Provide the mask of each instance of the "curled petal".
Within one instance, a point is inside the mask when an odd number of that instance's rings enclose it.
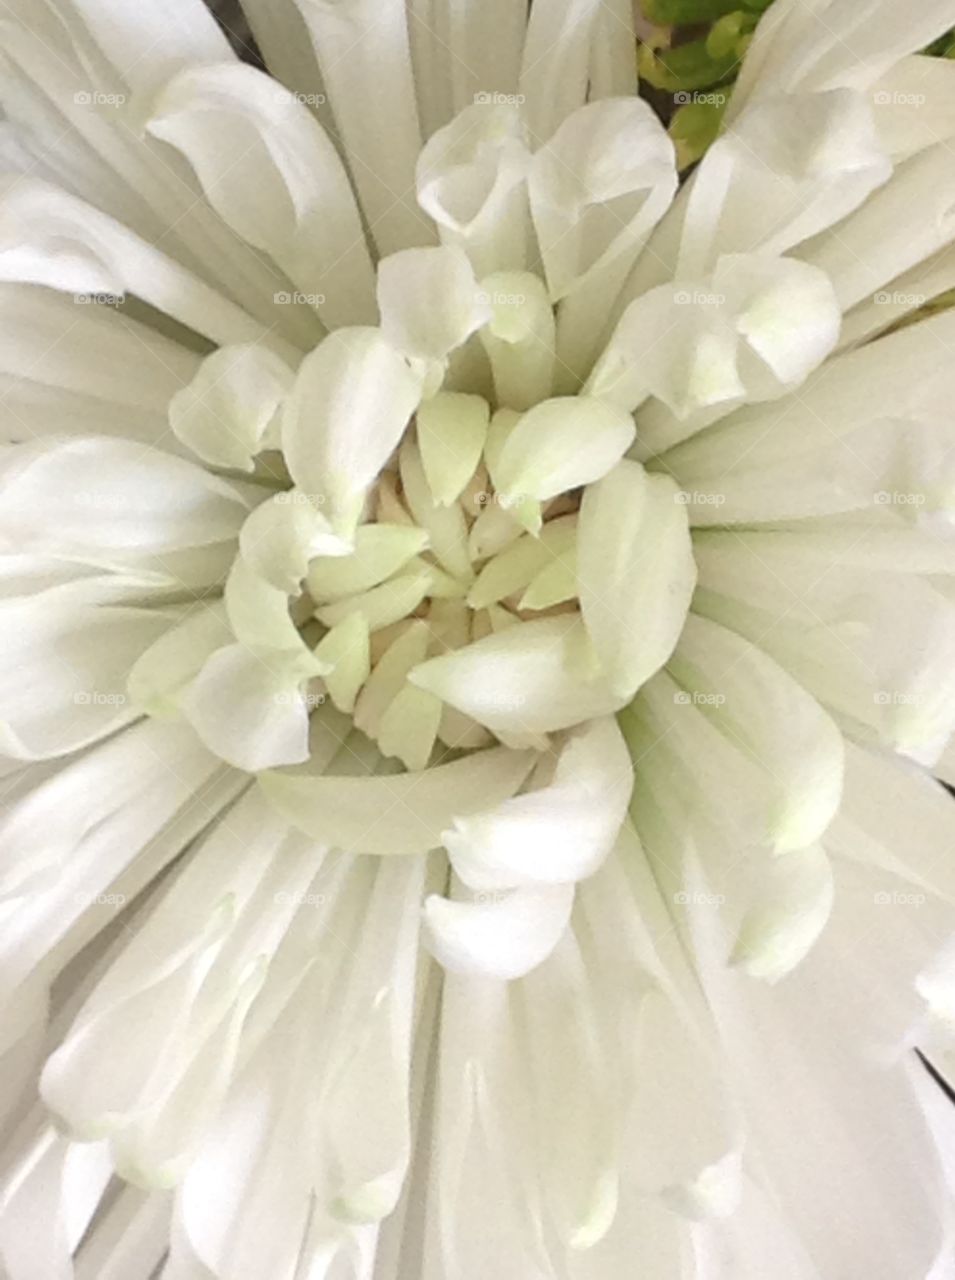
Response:
[[[528,974],[550,955],[568,925],[574,898],[573,883],[522,888],[474,902],[452,901],[434,894],[425,901],[424,912],[427,945],[440,963],[451,972],[512,980]]]

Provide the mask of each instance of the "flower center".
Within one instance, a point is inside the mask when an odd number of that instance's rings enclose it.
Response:
[[[498,734],[406,679],[414,668],[431,659],[499,634],[521,622],[572,613],[577,609],[576,542],[580,489],[558,494],[542,502],[523,494],[503,491],[494,483],[502,452],[520,416],[507,408],[493,413],[483,397],[445,392],[423,406],[371,492],[348,555],[320,555],[310,560],[300,594],[289,607],[304,641],[319,657],[332,656],[338,668],[355,666],[344,697],[320,675],[310,681],[305,697],[314,705],[329,697],[353,715],[355,725],[410,769],[424,768],[436,746],[450,752],[487,746]]]
[[[582,383],[557,352],[554,305],[541,278],[527,271],[496,272],[477,281],[463,252],[444,247],[402,251],[378,264],[379,325],[336,328],[293,369],[261,343],[218,350],[172,404],[171,423],[178,438],[213,466],[253,471],[255,458],[280,451],[285,489],[252,504],[224,590],[225,640],[203,631],[199,670],[178,701],[205,743],[229,762],[252,772],[324,758],[313,739],[324,732],[325,748],[357,728],[389,762],[417,772],[449,755],[492,746],[547,751],[552,736],[623,707],[669,650],[687,609],[694,578],[686,515],[673,484],[626,457],[637,435],[630,400]]]

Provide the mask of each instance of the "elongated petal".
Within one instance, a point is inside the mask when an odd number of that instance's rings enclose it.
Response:
[[[610,685],[623,700],[629,697],[666,662],[680,635],[697,579],[685,510],[675,485],[668,477],[647,474],[638,463],[623,461],[604,479],[584,492],[578,530],[578,584],[583,618]]]
[[[356,528],[366,492],[396,446],[420,396],[420,385],[403,358],[375,328],[350,328],[336,331],[322,342],[302,363],[283,423],[282,438],[289,469],[298,487],[323,509],[336,532],[350,537]]]
[[[567,118],[549,141],[535,155],[528,180],[531,208],[551,297],[557,301],[594,273],[613,266],[619,286],[647,235],[670,203],[678,182],[673,147],[657,116],[647,104],[636,97],[605,100],[582,107]]]
[[[372,777],[314,776],[268,773],[259,780],[267,797],[290,822],[325,844],[378,855],[421,853],[441,845],[441,833],[459,817],[480,810],[491,797],[503,801],[519,788],[533,762],[529,753],[495,747],[462,760],[417,772]]]
[[[22,446],[6,454],[0,480],[0,536],[15,541],[19,548],[61,554],[88,556],[93,563],[124,563],[135,553],[156,555],[233,539],[248,509],[238,490],[185,460],[123,440],[93,437]]]
[[[833,721],[812,697],[766,654],[731,631],[690,613],[668,668],[696,703],[735,740],[746,744],[759,765],[766,770],[768,788],[778,793],[777,812],[773,825],[777,848],[790,851],[810,845],[821,836],[838,809],[842,788],[844,751],[842,735]]]
[[[427,482],[435,501],[447,506],[459,497],[474,474],[483,450],[489,426],[489,405],[479,396],[453,392],[440,392],[421,404],[416,417],[417,438]]]
[[[351,190],[335,149],[306,106],[298,98],[252,67],[236,63],[214,67],[193,68],[176,76],[152,105],[147,130],[178,148],[194,166],[209,201],[230,227],[249,243],[271,255],[329,326],[369,322],[374,316],[371,264]],[[248,164],[255,163],[256,181],[247,181]],[[287,302],[279,288],[275,301]]]
[[[522,622],[454,652],[430,659],[413,670],[410,679],[498,734],[521,739],[559,730],[617,709],[627,697],[617,698],[594,666],[585,628],[577,615]]]

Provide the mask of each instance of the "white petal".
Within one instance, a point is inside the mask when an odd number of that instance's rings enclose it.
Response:
[[[375,328],[347,328],[332,333],[303,361],[288,405],[282,431],[283,447],[291,474],[299,488],[321,507],[337,533],[351,537],[357,525],[365,495],[400,439],[420,397],[420,384],[402,357]]]
[[[262,341],[284,356],[294,359],[294,349],[231,301],[145,239],[91,205],[65,192],[31,177],[10,178],[3,191],[4,220],[0,236],[0,279],[45,285],[81,296],[104,293],[121,297],[128,293],[137,297],[218,345]]]
[[[360,612],[353,612],[330,629],[314,650],[316,659],[332,668],[323,677],[333,702],[338,709],[345,712],[353,711],[358,694],[371,673],[370,646],[370,633],[367,621]]]
[[[377,276],[377,295],[383,335],[394,347],[411,357],[441,362],[487,319],[487,307],[479,301],[477,283],[468,259],[459,248],[437,247],[404,250],[383,259],[379,264]]]
[[[478,276],[501,269],[519,269],[526,266],[530,226],[524,182],[530,160],[517,105],[478,102],[460,112],[447,126],[437,131],[427,142],[417,161],[416,176],[419,203],[438,225],[443,242],[465,249]]]
[[[765,790],[776,797],[772,831],[777,851],[799,850],[819,839],[836,813],[841,798],[844,754],[842,734],[820,705],[758,646],[752,645],[732,631],[691,613],[667,669],[687,691],[683,697],[701,707],[729,738],[745,745],[766,775]]]
[[[596,669],[584,626],[577,615],[566,616],[522,622],[451,653],[427,660],[411,672],[411,682],[428,690],[498,734],[524,739],[563,729],[615,710],[625,699],[616,698]]]
[[[209,750],[236,767],[252,772],[280,765],[298,763],[308,758],[308,710],[300,689],[304,674],[285,653],[229,645],[210,656],[183,699],[183,712]]]
[[[745,916],[732,956],[732,962],[754,977],[775,983],[794,969],[812,948],[829,919],[834,897],[834,887],[831,866],[825,851],[817,845],[773,859],[768,865],[769,885],[758,895],[756,903]]]
[[[349,544],[331,531],[330,525],[322,512],[313,505],[306,495],[293,489],[276,495],[256,508],[242,526],[239,539],[241,557],[252,570],[273,587],[291,596],[297,595],[310,563],[317,556],[345,557],[350,549]]]
[[[428,543],[427,532],[416,527],[379,522],[360,526],[354,537],[352,550],[345,556],[314,556],[309,566],[307,577],[309,591],[315,601],[322,604],[366,591],[389,578],[415,557]]]
[[[316,616],[325,626],[334,627],[355,612],[360,613],[371,631],[381,630],[409,616],[434,589],[436,569],[432,566],[422,564],[359,595],[347,597],[317,609]]]
[[[240,237],[273,258],[329,327],[373,320],[372,270],[358,214],[348,181],[335,149],[305,104],[264,73],[238,62],[226,65],[191,68],[175,77],[151,105],[147,131],[178,148],[194,166],[210,204]],[[279,290],[274,297],[279,305],[293,301]]]
[[[481,457],[489,426],[489,406],[483,397],[455,392],[440,392],[421,404],[416,416],[417,438],[427,482],[435,501],[448,506],[459,497],[473,476]]]
[[[230,627],[235,637],[240,643],[254,648],[258,647],[304,656],[307,652],[289,612],[288,590],[273,586],[264,578],[240,555],[234,561],[225,585],[224,600]]]
[[[466,598],[473,609],[481,609],[498,602],[526,588],[550,567],[564,565],[573,560],[576,541],[577,518],[572,516],[548,521],[537,538],[527,533],[486,562]]]
[[[177,714],[180,695],[212,654],[230,642],[233,638],[221,605],[209,607],[201,605],[152,644],[136,661],[129,673],[128,682],[129,697],[137,708],[152,716],[169,716]]]
[[[0,718],[4,754],[28,760],[62,755],[107,735],[137,715],[125,692],[125,679],[134,663],[174,622],[177,615],[155,610],[45,602],[41,600],[7,602],[0,611],[0,621],[5,633],[5,659],[0,686]]]
[[[638,463],[624,460],[601,481],[584,491],[578,527],[578,577],[582,616],[610,685],[622,699],[627,699],[666,662],[680,635],[697,579],[685,508],[674,483],[666,476],[648,475]]]
[[[784,252],[844,218],[889,177],[892,167],[877,138],[870,99],[845,89],[834,89],[817,93],[769,95],[734,120],[704,158],[692,182],[680,249],[680,274],[710,271],[720,253]]]
[[[615,843],[630,800],[633,773],[628,748],[613,717],[596,719],[569,735],[559,755],[553,780],[544,786],[508,800],[498,808],[462,818],[443,837],[453,865],[463,882],[474,890],[493,890],[523,885],[564,883],[584,879],[597,869]]]
[[[568,925],[574,897],[573,883],[516,889],[509,893],[495,895],[491,901],[452,901],[434,894],[426,900],[424,907],[425,939],[429,948],[441,964],[452,973],[482,975],[504,980],[512,980],[526,975],[549,956]]]
[[[528,179],[531,208],[551,298],[558,301],[596,273],[602,273],[605,306],[613,300],[605,291],[620,286],[647,235],[669,205],[678,184],[673,146],[655,112],[639,98],[619,98],[592,103],[572,113],[535,156]]]
[[[173,432],[197,456],[212,466],[252,471],[254,456],[265,448],[274,447],[269,437],[270,428],[275,429],[277,416],[294,381],[293,371],[274,353],[259,345],[220,347],[203,361],[194,379],[173,397],[169,405],[169,419]]]
[[[492,478],[501,495],[512,500],[545,500],[578,486],[591,484],[608,473],[632,444],[636,431],[631,414],[621,409],[588,396],[569,396],[544,401],[523,415],[507,436],[492,471]]]
[[[775,260],[748,255],[727,255],[718,261],[713,279],[716,292],[724,291],[734,302],[736,329],[783,387],[797,387],[836,345],[841,321],[841,312],[831,283],[825,273],[806,269],[806,265],[790,259]],[[749,398],[762,398],[763,394],[776,394],[771,387],[766,393],[747,382]]]
[[[396,757],[411,771],[425,769],[428,764],[441,721],[443,705],[435,695],[406,683],[382,715],[377,736],[377,744],[383,755]]]
[[[147,91],[181,67],[198,62],[219,62],[230,58],[231,51],[223,33],[205,6],[195,0],[173,0],[166,12],[132,16],[121,0],[78,0],[70,6],[82,19],[102,53],[136,90]]]
[[[586,101],[590,43],[600,6],[595,0],[541,0],[530,12],[519,81],[529,133],[538,146],[546,141],[562,121]]]
[[[770,400],[802,382],[836,345],[842,315],[831,283],[824,273],[796,260],[738,253],[720,258],[710,279],[682,281],[653,289],[628,306],[586,387],[590,393],[633,408],[649,393],[661,400],[676,418],[689,420],[683,428],[672,422],[665,437],[659,431],[646,435],[648,446],[658,453],[703,426],[691,415],[719,406],[724,413],[742,400]]]
[[[935,0],[922,6],[915,14],[902,16],[890,0],[873,0],[864,11],[844,0],[836,0],[819,9],[796,3],[783,4],[768,24],[757,29],[751,53],[746,62],[730,112],[734,115],[751,101],[755,101],[771,87],[807,96],[834,85],[867,86],[902,57],[923,47],[950,27],[953,13],[949,0]]]
[[[490,362],[500,412],[510,409],[524,411],[550,396],[554,389],[556,350],[556,329],[552,307],[545,287],[539,276],[527,271],[496,271],[481,280],[482,295],[491,307],[491,318],[479,335]]]
[[[259,780],[268,799],[290,822],[323,843],[351,851],[383,855],[425,852],[440,845],[442,832],[458,818],[486,806],[489,799],[504,800],[519,788],[532,764],[530,753],[493,748],[460,760],[418,772],[381,776],[316,776],[268,773]]]
[[[472,576],[468,544],[468,530],[464,512],[460,504],[441,505],[436,502],[427,481],[419,449],[413,438],[408,435],[402,444],[399,455],[399,469],[405,500],[418,526],[426,531],[428,536],[428,548],[442,567],[455,578],[468,582]]]
[[[20,548],[84,558],[104,564],[129,562],[134,554],[154,556],[233,539],[248,509],[238,490],[183,459],[127,441],[93,437],[20,447],[7,453],[0,479],[0,536],[11,539]]]
[[[310,30],[342,145],[370,232],[381,255],[430,242],[431,230],[415,204],[412,193],[415,160],[421,147],[410,56],[408,22],[404,0],[351,0],[344,5],[295,0]]]

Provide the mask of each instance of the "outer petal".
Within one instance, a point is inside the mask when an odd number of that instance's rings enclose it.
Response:
[[[87,437],[22,446],[7,452],[0,478],[0,537],[21,549],[86,559],[95,564],[125,564],[135,555],[156,556],[233,539],[247,512],[247,503],[236,488],[182,459],[129,441],[102,437]]]
[[[329,325],[369,322],[374,316],[372,269],[351,187],[334,147],[305,104],[275,81],[251,67],[234,63],[186,70],[169,82],[152,106],[147,131],[177,147],[193,164],[209,201],[229,226],[251,245],[270,254]],[[274,298],[280,304],[293,301],[279,291]]]

